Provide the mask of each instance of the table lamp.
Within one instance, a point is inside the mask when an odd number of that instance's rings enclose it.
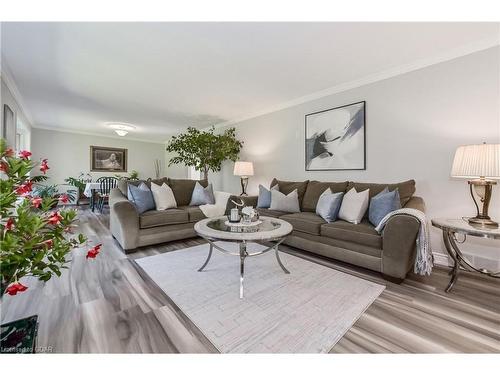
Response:
[[[253,163],[251,162],[240,161],[236,161],[234,167],[233,175],[240,176],[240,179],[242,191],[243,192],[239,195],[241,196],[247,196],[246,190],[248,183],[248,178],[249,176],[253,176],[254,173],[253,168]]]
[[[470,193],[475,204],[477,211],[476,217],[469,218],[468,222],[473,225],[490,228],[498,228],[498,223],[492,220],[488,215],[488,207],[490,202],[492,191],[492,186],[498,183],[494,179],[500,179],[500,144],[484,144],[475,145],[467,145],[458,147],[455,154],[451,174],[452,177],[463,178],[469,179]],[[481,201],[479,205],[476,200],[473,189]],[[480,204],[482,205],[480,210]]]

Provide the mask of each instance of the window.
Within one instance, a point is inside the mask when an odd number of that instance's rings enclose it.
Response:
[[[188,178],[194,180],[200,180],[201,178],[201,171],[195,169],[195,167],[189,167],[188,172]]]

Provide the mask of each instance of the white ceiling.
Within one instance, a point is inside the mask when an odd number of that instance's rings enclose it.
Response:
[[[188,126],[203,127],[249,116],[314,93],[382,72],[486,41],[498,40],[499,27],[496,23],[2,23],[2,56],[36,127],[63,129],[109,135],[114,133],[103,124],[109,121],[127,122],[138,126],[131,138],[162,142],[172,133]]]

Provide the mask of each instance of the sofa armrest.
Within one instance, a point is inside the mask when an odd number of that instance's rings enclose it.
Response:
[[[119,189],[112,189],[109,196],[110,214],[110,230],[112,234],[120,244],[124,250],[136,249],[137,245],[137,241],[139,236],[139,215],[133,203],[128,200],[120,191]]]
[[[257,205],[258,196],[243,196],[231,195],[228,200],[227,202],[225,214],[228,215],[231,209],[237,206],[231,201],[233,200],[237,202],[241,200],[244,202],[245,206],[251,206],[255,208]]]
[[[383,246],[382,257],[382,273],[390,278],[402,280],[411,268],[415,259],[416,249],[416,239],[418,235],[420,224],[417,219],[409,215],[402,214],[391,217],[386,224],[383,233],[382,248]]]
[[[423,198],[416,196],[412,196],[409,201],[405,204],[404,208],[411,208],[419,210],[425,213],[426,209],[424,200],[423,199]]]

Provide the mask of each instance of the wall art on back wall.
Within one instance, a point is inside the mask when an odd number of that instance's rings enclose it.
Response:
[[[365,101],[360,102],[317,112],[305,115],[305,167],[307,171],[324,170],[366,170],[365,110]]]
[[[91,167],[91,171],[98,171],[127,172],[127,149],[96,146],[90,146]]]

